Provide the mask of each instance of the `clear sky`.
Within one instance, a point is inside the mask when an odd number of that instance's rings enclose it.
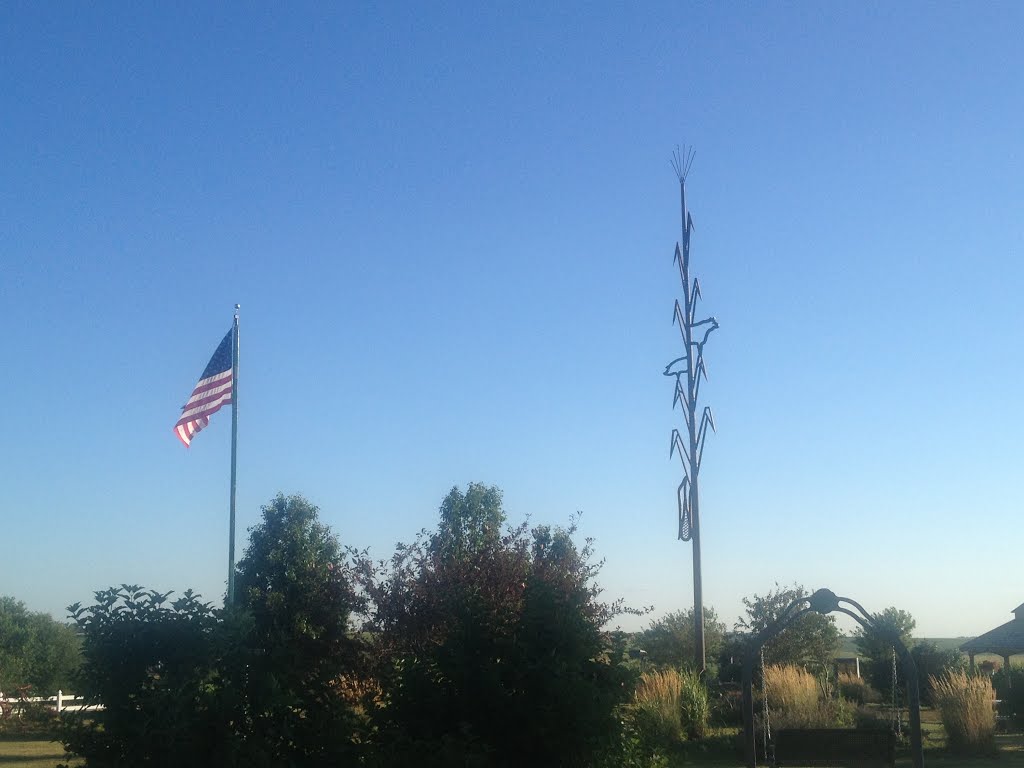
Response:
[[[230,413],[221,411],[187,451],[171,433],[178,411],[242,303],[238,541],[277,491],[308,495],[343,540],[382,556],[433,523],[448,488],[477,480],[502,487],[510,519],[565,524],[576,510],[605,560],[605,594],[664,612],[692,605],[691,546],[675,540],[678,463],[668,459],[672,389],[661,368],[681,352],[670,314],[679,283],[670,258],[679,231],[678,188],[668,160],[677,143],[697,148],[687,194],[696,226],[691,266],[721,327],[706,347],[710,379],[701,394],[717,415],[702,474],[705,601],[732,625],[745,597],[787,583],[830,587],[876,611],[893,604],[915,615],[920,636],[976,635],[1006,621],[1024,598],[1021,557],[1024,307],[1024,6],[1012,3],[584,3],[50,4],[7,2],[0,6],[0,310],[4,353],[0,591],[62,617],[64,606],[121,581],[221,598],[226,578]]]

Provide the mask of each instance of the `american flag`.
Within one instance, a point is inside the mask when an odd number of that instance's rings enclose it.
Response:
[[[233,329],[226,335],[216,350],[191,394],[174,429],[175,433],[185,446],[189,446],[192,438],[209,424],[209,417],[223,406],[232,402],[233,385],[232,344]]]

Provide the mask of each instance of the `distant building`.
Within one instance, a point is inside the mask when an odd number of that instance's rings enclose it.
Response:
[[[960,650],[968,655],[972,672],[975,668],[975,654],[990,653],[1003,657],[1005,668],[1009,669],[1011,656],[1024,654],[1024,603],[1012,611],[1015,619],[960,645]]]

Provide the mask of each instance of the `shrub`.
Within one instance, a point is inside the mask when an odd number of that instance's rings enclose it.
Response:
[[[400,545],[391,561],[379,564],[363,556],[359,561],[360,580],[370,600],[365,630],[376,646],[374,656],[380,664],[374,675],[386,692],[386,703],[372,711],[375,745],[387,752],[378,759],[391,765],[586,766],[618,744],[620,707],[634,690],[632,673],[623,662],[624,644],[601,630],[621,609],[600,601],[590,543],[578,549],[572,538],[573,531],[521,525],[503,534],[504,515],[498,490],[472,483],[465,494],[454,488],[442,504],[440,529],[433,536],[424,533],[412,545]]]
[[[662,746],[650,743],[646,734],[639,729],[631,712],[623,710],[623,718],[619,725],[619,737],[616,744],[602,753],[594,764],[594,768],[669,768],[670,763]]]
[[[1018,666],[1013,666],[1006,670],[1000,671],[994,674],[991,679],[996,692],[996,696],[1003,702],[1001,714],[1014,716],[1016,726],[1024,725],[1024,667]]]
[[[200,763],[216,754],[228,731],[216,710],[215,698],[209,693],[218,653],[218,613],[190,592],[170,604],[167,595],[130,585],[95,593],[97,604],[87,609],[76,605],[69,608],[83,635],[82,692],[89,704],[103,704],[105,708],[100,719],[92,713],[65,717],[61,739],[68,751],[84,757],[89,768],[103,768],[141,764],[169,766]]]
[[[892,710],[887,708],[880,708],[868,705],[862,705],[857,707],[854,713],[854,725],[857,729],[870,730],[884,730],[892,727],[893,721]]]
[[[995,718],[993,708],[994,693],[991,683],[987,678],[969,675],[962,671],[950,670],[937,677],[933,677],[929,680],[935,703],[938,708],[946,734],[947,744],[951,751],[975,754],[992,751],[994,744]]]
[[[922,640],[910,650],[917,669],[921,698],[923,702],[931,705],[935,704],[930,682],[933,677],[938,678],[944,673],[951,670],[967,671],[967,660],[958,649],[941,650],[935,642],[927,640]]]
[[[877,690],[870,686],[864,678],[848,673],[841,673],[838,682],[840,695],[845,699],[858,705],[881,702],[881,696]]]
[[[357,667],[362,642],[349,631],[348,616],[359,603],[349,581],[348,565],[333,534],[317,520],[317,509],[300,497],[279,496],[263,509],[263,521],[250,530],[250,543],[238,566],[236,606],[218,611],[190,591],[171,602],[166,594],[127,584],[97,593],[95,606],[69,608],[83,637],[82,691],[90,704],[103,704],[104,712],[70,715],[63,720],[61,741],[90,768],[202,765],[259,767],[292,766],[313,767],[354,763],[362,723],[358,709],[362,698],[371,699],[377,692]]]
[[[711,696],[711,719],[715,724],[720,726],[739,727],[743,725],[742,697],[742,688],[731,683],[718,685]]]
[[[14,692],[10,690],[0,695],[0,737],[15,739],[41,739],[52,740],[56,738],[59,719],[52,705],[45,702],[33,702],[28,699],[35,697],[30,685],[19,686]]]

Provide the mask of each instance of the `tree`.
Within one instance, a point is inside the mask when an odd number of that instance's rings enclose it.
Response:
[[[442,502],[439,512],[440,519],[437,532],[431,537],[431,549],[446,558],[459,558],[468,556],[485,546],[494,544],[501,537],[501,527],[505,521],[505,514],[502,507],[502,491],[496,487],[471,482],[464,495],[458,487],[453,487]]]
[[[932,682],[944,674],[951,671],[966,671],[967,661],[961,653],[958,648],[941,649],[934,641],[922,640],[915,643],[911,652],[917,671],[919,688],[922,700],[934,706]],[[901,677],[901,681],[905,684],[905,677]],[[898,675],[903,667],[898,667]]]
[[[911,634],[916,625],[916,620],[907,612],[891,606],[880,612],[871,615],[873,627],[869,630],[859,626],[854,632],[854,641],[861,655],[870,659],[890,658],[895,639],[899,639],[908,649],[912,645]]]
[[[892,695],[893,654],[897,639],[909,649],[913,644],[911,634],[916,625],[916,620],[907,612],[891,606],[882,611],[871,615],[873,626],[870,630],[859,627],[854,633],[854,641],[858,649],[859,654],[868,660],[866,675],[872,686],[888,697]],[[905,682],[904,663],[897,652],[896,665],[896,674],[901,682]],[[918,678],[923,683],[925,678]]]
[[[364,557],[360,571],[371,603],[366,628],[375,639],[378,675],[388,703],[373,711],[382,764],[523,766],[528,765],[585,766],[613,742],[620,727],[614,711],[632,690],[620,650],[613,650],[602,628],[621,608],[600,601],[590,542],[580,549],[574,542],[575,525],[565,529],[537,526],[531,531],[523,524],[500,535],[499,528],[505,518],[499,489],[473,484],[464,495],[455,488],[445,499],[437,532],[398,547],[390,562],[374,564]]]
[[[347,623],[352,610],[360,604],[349,579],[348,563],[335,536],[318,519],[318,510],[301,497],[280,495],[263,508],[262,521],[250,530],[250,542],[237,568],[237,605],[218,611],[189,591],[172,603],[167,594],[128,585],[96,593],[96,605],[70,608],[84,638],[83,693],[105,708],[102,721],[90,714],[69,718],[62,738],[68,750],[86,759],[87,768],[118,768],[143,764],[155,766],[207,765],[267,768],[279,766],[315,767],[356,763],[358,718],[352,701],[344,697],[344,680],[358,669],[360,644]]]
[[[246,668],[231,676],[241,681],[248,706],[247,714],[277,762],[307,765],[331,763],[350,755],[356,719],[351,706],[339,693],[339,679],[356,674],[362,646],[351,630],[349,616],[362,604],[352,585],[350,566],[335,535],[319,519],[319,509],[302,497],[279,495],[262,508],[262,521],[250,529],[249,544],[236,569],[237,610],[251,616],[251,627],[245,641],[249,656]]]
[[[670,613],[660,619],[651,622],[649,628],[644,631],[639,639],[642,648],[647,652],[649,661],[655,665],[682,668],[692,666],[695,649],[695,631],[694,610],[691,608]],[[704,610],[706,654],[708,658],[717,659],[723,649],[726,627],[719,619],[714,609],[706,606]]]
[[[833,616],[809,612],[766,643],[763,650],[766,664],[799,664],[808,660],[824,667],[829,666],[839,645],[840,635]],[[763,596],[756,595],[743,599],[747,614],[746,618],[741,617],[737,620],[736,629],[753,635],[763,630],[778,618],[788,605],[795,600],[809,597],[810,593],[798,584],[784,588],[776,584],[774,590]]]
[[[24,603],[12,597],[0,596],[0,689],[13,695],[18,687],[29,685],[34,691],[33,695],[53,695],[59,689],[72,691],[74,678],[81,661],[80,640],[74,629],[57,621],[45,613],[30,612]]]

